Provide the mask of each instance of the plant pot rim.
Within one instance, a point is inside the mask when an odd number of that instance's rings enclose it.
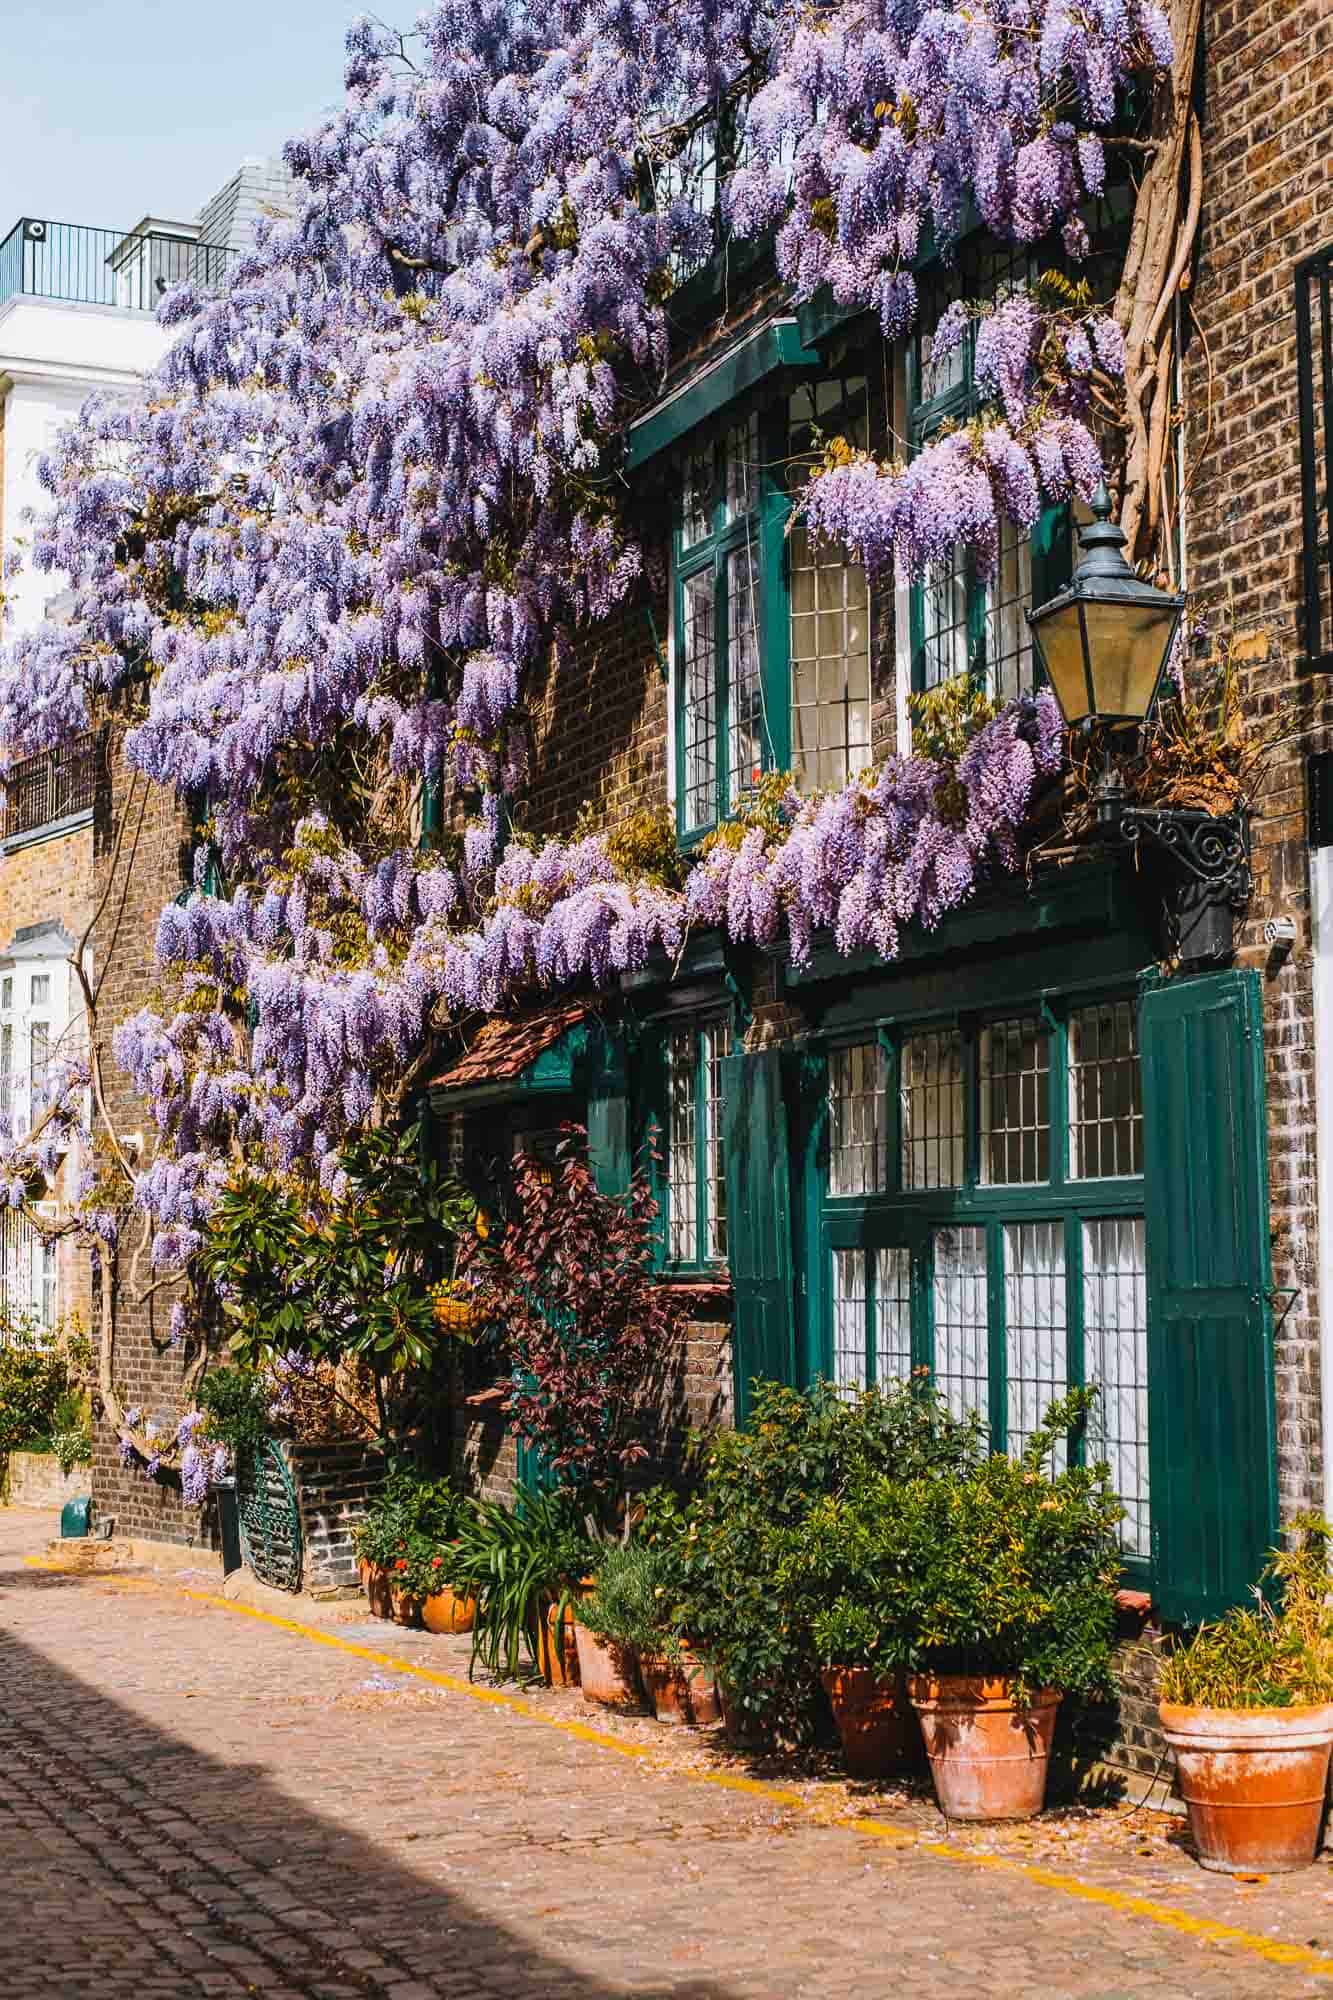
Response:
[[[1333,1741],[1333,1704],[1306,1704],[1283,1707],[1226,1708],[1176,1703],[1159,1702],[1159,1716],[1165,1737],[1175,1747],[1177,1739],[1182,1748],[1198,1740],[1213,1748],[1223,1748],[1229,1743],[1238,1748],[1259,1747],[1262,1742],[1277,1735],[1292,1747]]]
[[[908,1677],[908,1694],[913,1706],[919,1708],[1011,1709],[1026,1712],[1058,1706],[1063,1698],[1063,1689],[1037,1688],[1028,1699],[1019,1701],[1014,1692],[1016,1676],[976,1674],[915,1674]]]

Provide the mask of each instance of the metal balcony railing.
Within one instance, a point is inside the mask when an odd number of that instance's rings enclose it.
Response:
[[[187,279],[209,290],[219,286],[233,251],[164,232],[148,231],[132,233],[23,217],[0,243],[0,306],[16,294],[63,302],[110,306],[132,311],[154,312],[166,291]]]
[[[93,808],[97,768],[97,738],[91,731],[59,751],[37,755],[17,763],[3,785],[3,802],[0,806],[0,840],[6,841],[32,833]]]

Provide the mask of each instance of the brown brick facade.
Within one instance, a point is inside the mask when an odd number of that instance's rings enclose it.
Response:
[[[1260,796],[1256,836],[1255,893],[1244,938],[1256,962],[1266,962],[1261,927],[1271,915],[1296,918],[1299,940],[1291,960],[1267,977],[1265,1013],[1274,1281],[1296,1294],[1276,1348],[1280,1496],[1284,1515],[1322,1503],[1323,1455],[1320,1438],[1316,1229],[1314,1059],[1304,761],[1309,750],[1330,747],[1333,706],[1325,685],[1309,673],[1301,621],[1301,517],[1294,272],[1298,262],[1333,239],[1333,17],[1321,0],[1274,0],[1257,8],[1229,1],[1205,10],[1203,105],[1205,189],[1197,270],[1186,304],[1197,331],[1189,345],[1187,445],[1193,480],[1187,515],[1188,583],[1216,631],[1230,633],[1250,715],[1283,734]]]
[[[146,1105],[134,1095],[110,1048],[117,1026],[150,1002],[156,983],[154,945],[159,913],[181,887],[190,826],[171,794],[129,771],[122,754],[123,728],[112,728],[108,783],[98,797],[93,863],[98,915],[92,942],[98,977],[98,1037],[110,1117],[123,1147],[138,1137],[151,1158],[153,1127]],[[130,1217],[118,1251],[118,1293],[113,1378],[128,1406],[136,1406],[161,1426],[175,1425],[181,1413],[183,1377],[195,1351],[170,1346],[170,1314],[175,1292],[153,1291],[140,1224]],[[120,1466],[115,1433],[101,1420],[95,1424],[93,1486],[100,1514],[113,1517],[121,1534],[188,1543],[212,1534],[211,1512],[184,1506],[175,1482],[152,1481]]]

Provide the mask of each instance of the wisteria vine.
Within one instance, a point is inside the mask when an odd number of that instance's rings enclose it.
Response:
[[[657,396],[671,355],[673,271],[708,254],[712,228],[684,187],[688,163],[731,120],[746,142],[722,195],[734,237],[777,229],[777,269],[797,300],[827,284],[842,305],[875,308],[886,340],[904,335],[920,309],[912,269],[929,233],[946,258],[976,216],[999,238],[1033,244],[1057,231],[1075,259],[1087,248],[1082,212],[1106,185],[1105,141],[1131,84],[1171,69],[1173,36],[1156,0],[841,0],[816,12],[783,0],[708,0],[689,10],[597,0],[527,9],[508,0],[432,0],[411,44],[364,19],[349,32],[344,107],[286,153],[303,195],[296,217],[265,222],[216,297],[181,286],[162,307],[176,340],[139,397],[93,400],[41,467],[52,506],[34,530],[31,560],[70,579],[72,616],[13,636],[0,659],[0,741],[9,760],[66,742],[119,687],[135,707],[124,753],[134,773],[208,809],[195,893],[163,911],[156,942],[161,996],[116,1032],[113,1052],[153,1109],[159,1143],[148,1157],[115,1159],[127,1190],[120,1208],[90,1176],[84,1222],[109,1260],[126,1210],[146,1223],[159,1281],[189,1265],[220,1187],[245,1163],[304,1178],[315,1199],[337,1197],[342,1140],[410,1090],[441,1030],[531,992],[609,980],[706,923],[763,944],[785,932],[798,960],[827,926],[841,950],[895,951],[904,924],[931,924],[1016,860],[1035,785],[1059,763],[1058,719],[1048,696],[1004,710],[950,763],[900,756],[827,799],[788,799],[778,824],[731,828],[679,888],[620,868],[599,836],[535,845],[503,837],[500,804],[526,783],[525,690],[639,584],[645,567],[622,472],[627,423]],[[832,445],[804,500],[810,525],[879,573],[918,572],[963,546],[987,574],[1006,519],[1026,531],[1045,502],[1091,492],[1102,472],[1094,407],[1125,367],[1118,320],[1070,287],[1015,295],[987,315],[954,308],[933,334],[938,359],[967,338],[985,408],[902,466]],[[27,1199],[38,1137],[0,1134],[0,1187],[11,1204]],[[423,794],[447,826],[473,814],[461,840],[422,850]],[[147,1440],[124,1423],[126,1448],[148,1461]]]

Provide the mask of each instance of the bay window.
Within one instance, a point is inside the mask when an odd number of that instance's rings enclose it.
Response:
[[[954,1414],[978,1413],[995,1448],[1021,1454],[1050,1402],[1078,1383],[1100,1386],[1084,1450],[1107,1461],[1127,1511],[1121,1534],[1127,1561],[1148,1560],[1148,1394],[1142,1095],[1134,1002],[1116,997],[876,1032],[828,1049],[820,1255],[826,1275],[815,1315],[823,1371],[845,1395],[927,1370]]]
[[[809,535],[793,514],[794,500],[829,438],[868,441],[867,388],[863,375],[833,373],[731,418],[717,434],[692,447],[679,468],[673,569],[675,778],[678,833],[688,843],[734,812],[768,769],[791,769],[804,789],[839,787],[872,760],[869,592],[864,571]]]

